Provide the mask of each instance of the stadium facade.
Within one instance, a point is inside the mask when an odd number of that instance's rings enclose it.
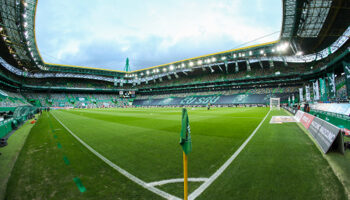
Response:
[[[350,62],[349,54],[350,18],[348,10],[349,2],[345,0],[334,1],[330,0],[311,1],[301,0],[283,0],[283,16],[281,33],[279,40],[267,43],[205,55],[133,71],[120,71],[86,67],[54,64],[45,62],[42,58],[36,42],[35,34],[36,0],[1,0],[0,30],[1,36],[0,42],[1,86],[4,94],[2,104],[7,105],[33,105],[47,107],[93,107],[142,106],[189,105],[182,100],[190,96],[202,99],[218,96],[218,100],[210,103],[221,105],[254,104],[269,104],[268,98],[274,96],[282,98],[282,103],[287,103],[289,97],[295,103],[300,102],[299,88],[310,86],[321,78],[325,81],[325,85],[328,92],[331,81],[327,80],[327,75],[334,74],[336,92],[322,101],[347,101],[349,96],[349,89],[344,69],[344,63]],[[195,105],[205,105],[208,100],[196,101]],[[319,100],[312,93],[310,101]],[[309,92],[304,89],[303,95]]]
[[[350,141],[342,135],[350,136],[350,21],[350,0],[283,0],[283,18],[280,36],[277,41],[214,53],[129,72],[128,66],[122,71],[47,63],[42,58],[35,39],[35,23],[37,0],[0,0],[0,147],[7,146],[7,140],[17,128],[40,112],[40,118],[33,128],[27,126],[27,134],[33,130],[27,140],[23,134],[13,134],[20,141],[12,143],[20,147],[15,151],[12,164],[0,166],[0,199],[6,195],[6,199],[61,198],[76,199],[92,198],[101,199],[118,197],[124,199],[180,199],[169,194],[179,189],[162,188],[162,183],[181,183],[181,158],[176,153],[174,138],[178,139],[177,129],[179,109],[85,109],[67,110],[71,108],[151,107],[199,107],[208,106],[208,110],[192,108],[190,121],[193,140],[198,139],[192,153],[196,156],[189,167],[196,175],[193,182],[204,182],[190,194],[190,199],[195,199],[212,184],[203,199],[228,199],[234,197],[245,199],[278,199],[282,198],[311,199],[345,199],[350,197],[348,154],[345,149],[350,147]],[[270,124],[271,115],[286,115],[285,109],[296,116],[275,116],[280,120],[286,118],[299,124],[286,123]],[[320,147],[325,154],[336,146],[344,156],[320,154]],[[240,107],[236,109],[219,108],[210,110],[210,106],[221,107]],[[68,109],[51,112],[41,112],[49,109]],[[274,101],[278,110],[270,109]],[[238,155],[235,165],[230,165]],[[279,110],[281,103],[285,110]]]

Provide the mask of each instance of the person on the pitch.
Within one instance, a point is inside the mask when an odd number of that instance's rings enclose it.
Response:
[[[209,102],[207,105],[207,110],[211,110],[210,109],[211,104]]]

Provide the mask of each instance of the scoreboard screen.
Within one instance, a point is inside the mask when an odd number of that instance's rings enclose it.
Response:
[[[119,94],[120,98],[135,98],[135,91],[119,91]]]

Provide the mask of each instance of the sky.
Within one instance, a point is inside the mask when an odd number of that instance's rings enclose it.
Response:
[[[277,40],[280,34],[282,19],[282,0],[146,0],[38,0],[35,29],[38,48],[45,62],[52,63],[92,67],[119,70],[124,70],[126,58],[129,57],[131,70],[135,70],[167,63],[244,46]]]

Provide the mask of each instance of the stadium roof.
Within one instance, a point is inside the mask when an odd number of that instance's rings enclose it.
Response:
[[[193,68],[204,67],[209,67],[213,65],[221,65],[229,63],[242,62],[253,62],[259,60],[284,61],[287,62],[309,62],[327,57],[331,53],[335,51],[348,40],[350,32],[349,26],[350,22],[349,9],[349,2],[345,0],[283,0],[283,21],[280,40],[268,43],[246,47],[188,59],[130,72],[126,72],[85,67],[53,64],[44,62],[37,47],[35,35],[35,19],[37,0],[1,0],[0,33],[2,37],[0,40],[1,64],[8,70],[18,75],[33,77],[83,77],[92,79],[113,81],[115,79],[139,79],[144,80],[149,79],[153,79],[168,75],[170,73],[176,74],[178,72],[190,72]],[[331,47],[327,54],[327,47]]]

